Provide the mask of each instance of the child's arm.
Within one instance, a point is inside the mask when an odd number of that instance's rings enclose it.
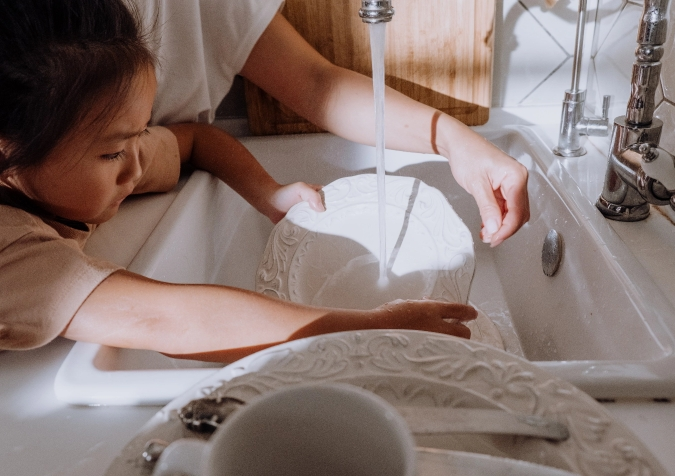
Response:
[[[408,301],[388,304],[372,311],[341,310],[306,306],[267,297],[259,293],[217,285],[187,285],[162,283],[125,271],[117,271],[104,280],[85,301],[61,335],[74,340],[99,343],[115,347],[153,350],[176,356],[192,357],[207,360],[230,361],[266,347],[294,339],[339,331],[371,329],[416,329],[466,337],[470,335],[469,329],[458,322],[446,322],[442,319],[470,320],[476,318],[476,311],[469,306],[431,301]]]
[[[231,187],[259,211],[268,217],[275,223],[282,219],[291,207],[301,201],[307,201],[313,209],[324,212],[318,185],[310,185],[300,182],[283,186],[277,183],[264,169],[250,152],[236,139],[222,130],[210,125],[197,123],[186,123],[166,126],[177,138],[181,162],[189,162],[196,167],[210,172]]]
[[[386,147],[394,149],[415,152],[440,154],[448,159],[453,175],[460,185],[472,195],[478,204],[483,222],[483,239],[494,247],[516,232],[529,218],[529,207],[527,191],[527,169],[460,122],[449,116],[409,98],[387,87],[385,108],[386,124]],[[333,65],[312,48],[281,15],[277,14],[254,47],[241,73],[246,77],[299,114],[315,124],[347,139],[373,145],[375,137],[374,113],[372,80],[365,76]]]

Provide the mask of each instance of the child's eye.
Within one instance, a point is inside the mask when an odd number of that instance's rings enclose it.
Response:
[[[105,154],[101,156],[102,159],[111,161],[116,160],[123,158],[125,154],[124,150],[118,152],[110,154]]]

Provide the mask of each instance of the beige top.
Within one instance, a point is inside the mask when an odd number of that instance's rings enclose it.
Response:
[[[60,334],[92,291],[109,275],[121,267],[116,264],[87,256],[81,250],[95,226],[77,222],[71,222],[47,214],[21,195],[6,187],[0,186],[0,349],[30,349],[46,344]],[[141,136],[140,157],[143,176],[133,193],[168,191],[176,185],[180,172],[180,160],[176,138],[167,128],[152,127],[149,134]]]

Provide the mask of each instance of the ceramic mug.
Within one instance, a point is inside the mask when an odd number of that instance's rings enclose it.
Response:
[[[416,452],[413,437],[405,421],[392,405],[373,393],[353,385],[333,383],[321,383],[285,387],[259,396],[234,412],[208,441],[187,438],[175,441],[166,448],[156,464],[153,476],[185,475],[204,476],[320,475],[325,476],[349,475],[354,476],[414,476]]]

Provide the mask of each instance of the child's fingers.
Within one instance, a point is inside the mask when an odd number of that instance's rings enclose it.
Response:
[[[310,206],[313,210],[321,212],[326,211],[322,201],[319,191],[322,187],[317,185],[302,184],[305,185],[300,188],[300,197],[302,201],[308,202]]]
[[[429,313],[437,314],[444,319],[451,319],[459,321],[470,321],[477,318],[477,311],[472,307],[464,304],[435,301],[426,301],[427,305],[430,306]]]
[[[403,314],[407,314],[416,319],[428,319],[437,320],[450,319],[458,321],[470,321],[477,318],[477,312],[473,307],[463,304],[429,300],[396,300],[383,305],[378,308],[390,311],[396,311]]]
[[[477,318],[477,311],[470,306],[461,304],[438,301],[412,300],[396,300],[380,306],[373,311],[378,323],[372,328],[393,329],[409,329],[440,333],[459,337],[470,338],[472,331],[462,323]]]
[[[445,323],[445,328],[439,330],[436,332],[441,332],[445,334],[460,337],[467,339],[470,339],[471,335],[471,330],[463,324],[455,322]]]

